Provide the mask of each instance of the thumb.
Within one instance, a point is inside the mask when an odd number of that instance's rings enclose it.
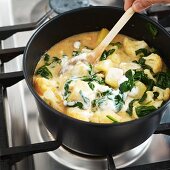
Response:
[[[149,7],[153,4],[160,3],[164,3],[162,2],[166,3],[170,2],[170,0],[137,0],[133,3],[132,7],[135,12],[140,12],[145,9]]]

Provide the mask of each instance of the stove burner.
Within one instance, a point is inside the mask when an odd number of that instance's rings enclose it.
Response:
[[[50,0],[49,3],[51,8],[57,13],[61,13],[74,9],[78,8],[85,7],[89,6],[89,0]]]
[[[76,152],[65,146],[62,146],[57,149],[57,150],[50,152],[49,153],[49,154],[53,160],[59,163],[64,164],[62,165],[69,169],[80,170],[80,169],[87,170],[93,170],[95,169],[100,170],[107,169],[107,159],[106,157],[98,156],[85,155],[81,153]],[[152,139],[152,137],[149,138],[149,139],[142,144],[135,148],[129,151],[125,152],[113,157],[114,162],[116,166],[116,168],[122,168],[128,166],[133,163],[141,157],[147,150],[151,143]],[[39,127],[35,127],[38,129],[39,137],[41,142],[52,140],[54,140],[53,136],[51,134],[46,128],[43,123],[39,119]]]

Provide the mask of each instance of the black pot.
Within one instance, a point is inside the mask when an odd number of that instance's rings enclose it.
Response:
[[[104,27],[110,29],[111,29],[116,22],[122,15],[124,11],[120,9],[112,7],[88,7],[67,12],[56,17],[46,23],[37,30],[29,41],[25,51],[23,63],[24,73],[27,84],[35,98],[40,115],[45,125],[52,134],[55,137],[59,138],[63,145],[64,145],[71,149],[81,153],[93,155],[106,155],[111,154],[115,155],[122,152],[129,150],[139,145],[148,139],[153,134],[160,122],[161,117],[169,102],[167,102],[159,109],[140,119],[124,123],[110,124],[100,124],[81,121],[70,117],[53,109],[49,106],[39,97],[34,89],[32,79],[36,65],[42,55],[52,46],[61,40],[73,35],[80,33],[92,31],[97,31]],[[140,40],[145,40],[149,45],[154,47],[159,50],[164,61],[170,68],[170,64],[168,58],[170,55],[169,43],[170,45],[170,35],[160,26],[145,16],[139,14],[135,14],[122,30],[121,33]],[[147,28],[148,23],[151,23],[158,31],[157,37],[152,37]]]

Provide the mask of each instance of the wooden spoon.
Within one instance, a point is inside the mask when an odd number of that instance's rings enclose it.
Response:
[[[100,44],[93,50],[87,55],[87,60],[89,63],[93,63],[98,60],[98,59],[102,54],[106,48],[111,42],[114,38],[124,26],[133,15],[135,13],[132,8],[131,6],[122,16],[110,31]]]
[[[77,62],[78,61],[83,60],[88,62],[92,64],[96,62],[102,54],[103,52],[113,39],[119,32],[128,21],[133,15],[135,13],[132,8],[131,6],[122,16],[110,31],[108,34],[103,40],[95,49],[88,53],[84,53],[79,55],[80,56],[76,56],[76,57],[71,59],[68,63],[69,64],[73,64]],[[61,71],[67,70],[67,68],[63,68],[65,69]]]

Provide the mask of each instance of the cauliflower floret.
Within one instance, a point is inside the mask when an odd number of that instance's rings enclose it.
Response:
[[[53,88],[57,86],[57,84],[55,80],[51,80],[41,77],[34,77],[33,82],[35,88],[38,94],[41,96],[45,93],[44,92],[48,90],[49,89]]]
[[[124,74],[125,73],[129,70],[131,69],[135,69],[136,70],[141,69],[141,66],[139,64],[132,62],[122,62],[121,64],[120,62],[119,68],[123,69]]]
[[[148,91],[146,92],[147,96],[143,103],[144,104],[148,106],[154,106],[155,108],[159,108],[161,105],[163,101],[164,100],[157,100],[159,99],[154,100],[153,97],[154,99],[154,95],[153,91]]]
[[[146,88],[145,84],[141,83],[143,82],[137,81],[135,83],[135,87],[132,88],[131,92],[128,93],[128,96],[132,97],[136,99],[140,99],[143,95],[146,90]]]
[[[151,73],[149,69],[145,69],[144,72],[148,77],[150,79],[154,80],[155,83],[156,81],[156,80]]]
[[[118,88],[118,87],[119,83],[118,85],[119,80],[123,77],[123,70],[118,68],[110,68],[106,74],[105,79],[105,81],[106,83],[114,88]]]
[[[145,59],[145,64],[151,67],[154,73],[157,73],[161,71],[162,70],[162,66],[163,64],[160,56],[156,54],[153,53],[151,54],[150,55],[146,57],[142,57]]]
[[[158,92],[159,95],[158,95],[157,99],[160,100],[166,101],[167,100],[170,98],[170,89],[168,88],[164,89],[166,90],[160,88],[156,86],[153,87],[153,92]]]
[[[123,43],[123,44],[125,51],[129,56],[136,57],[136,55],[135,51],[137,51],[139,49],[144,48],[148,49],[148,46],[146,42],[144,41],[139,41],[133,40],[129,38],[125,37]]]
[[[154,96],[154,95],[152,91],[147,91],[146,94],[147,96],[143,103],[145,104],[149,104],[153,102],[154,102],[154,98],[153,100]]]
[[[101,61],[100,61],[96,64],[94,68],[95,72],[99,72],[102,71],[106,73],[112,66],[113,68],[113,64],[111,60],[109,59]]]

